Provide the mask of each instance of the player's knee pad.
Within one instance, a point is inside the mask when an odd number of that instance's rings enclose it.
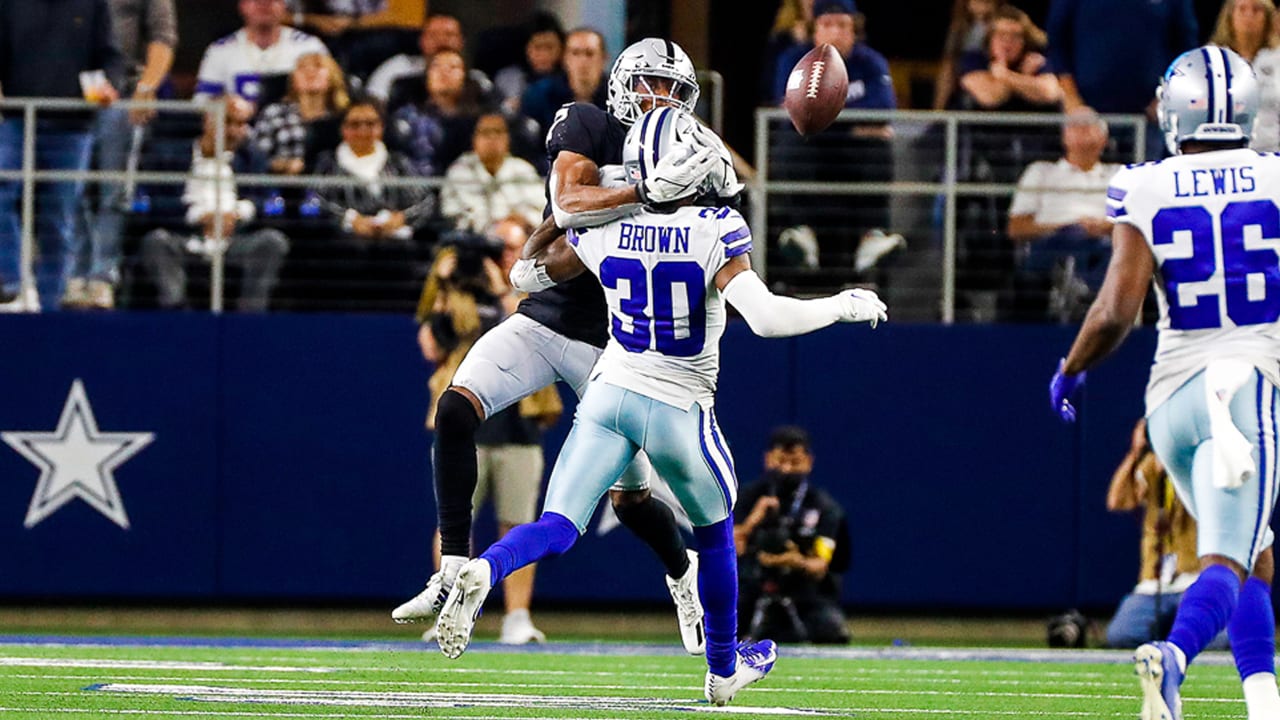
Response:
[[[438,403],[435,426],[438,435],[447,436],[473,436],[481,423],[481,419],[477,414],[471,402],[459,392],[449,389],[442,394]]]
[[[633,512],[651,500],[651,495],[648,488],[633,490],[611,490],[609,494],[612,506],[619,519],[625,521],[624,514]]]

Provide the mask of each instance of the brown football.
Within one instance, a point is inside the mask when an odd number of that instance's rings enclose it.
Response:
[[[804,136],[820,132],[829,126],[844,107],[848,90],[848,78],[844,61],[833,45],[824,43],[805,54],[796,64],[788,77],[783,104],[796,130]]]

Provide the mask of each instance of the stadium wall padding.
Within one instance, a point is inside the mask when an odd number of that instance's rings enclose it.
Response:
[[[42,470],[5,443],[0,449],[0,599],[50,598],[217,602],[394,602],[414,594],[428,574],[435,507],[429,481],[429,437],[423,426],[430,368],[420,357],[411,318],[387,316],[119,313],[0,317],[5,370],[0,376],[0,432],[56,434],[73,383],[80,379],[100,433],[154,432],[153,441],[112,471],[129,526],[125,529],[83,499],[73,498],[31,526],[25,526]],[[1111,606],[1136,580],[1138,527],[1134,516],[1107,514],[1103,502],[1110,474],[1124,453],[1141,401],[1155,333],[1139,329],[1107,364],[1090,374],[1079,423],[1064,427],[1048,409],[1047,380],[1073,337],[1074,328],[1025,326],[843,326],[796,339],[764,341],[736,322],[725,332],[717,414],[744,485],[758,476],[768,431],[779,423],[800,423],[812,432],[817,460],[814,480],[837,498],[849,512],[854,554],[843,595],[849,605],[906,608],[1034,609]],[[537,574],[537,602],[661,602],[667,596],[660,565],[625,529],[600,534],[595,524],[568,555],[543,562]],[[574,405],[564,388],[567,415],[547,437],[549,473]],[[493,522],[482,517],[476,528],[480,547],[493,539]],[[94,483],[68,483],[64,468],[60,493],[91,492]]]

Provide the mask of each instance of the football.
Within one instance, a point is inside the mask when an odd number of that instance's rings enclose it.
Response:
[[[820,132],[829,126],[844,107],[848,89],[848,78],[844,61],[833,45],[824,43],[804,55],[796,64],[788,77],[783,104],[796,130],[803,136]]]

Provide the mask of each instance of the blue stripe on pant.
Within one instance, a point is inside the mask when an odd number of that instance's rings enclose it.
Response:
[[[1258,465],[1258,474],[1239,488],[1227,490],[1215,487],[1212,479],[1214,441],[1211,433],[1205,397],[1204,375],[1201,371],[1150,414],[1147,427],[1153,448],[1168,471],[1180,499],[1198,523],[1198,555],[1223,555],[1250,569],[1259,553],[1271,545],[1274,538],[1268,525],[1277,499],[1276,403],[1280,401],[1280,391],[1257,372],[1235,395],[1230,404],[1232,420],[1242,433],[1255,444],[1254,458]]]
[[[604,382],[592,382],[582,398],[572,429],[553,470],[543,508],[544,512],[554,512],[569,518],[581,532],[586,530],[598,502],[642,447],[660,476],[667,482],[696,527],[711,525],[729,516],[738,491],[730,457],[710,412],[698,406],[683,410]]]

